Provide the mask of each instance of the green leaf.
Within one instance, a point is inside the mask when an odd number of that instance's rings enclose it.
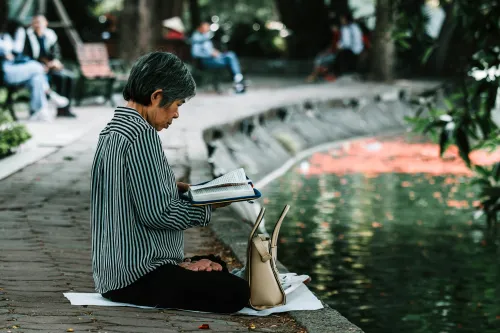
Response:
[[[500,181],[500,162],[498,162],[493,166],[492,173],[493,179],[496,181]]]
[[[490,173],[489,170],[484,167],[477,165],[474,166],[475,171],[485,178],[489,178],[490,177]]]
[[[487,196],[491,198],[496,200],[496,199],[500,198],[500,187],[498,186],[494,187],[486,187],[482,189],[481,194],[483,196]]]
[[[410,49],[410,44],[405,40],[401,39],[397,41],[400,46],[405,49]]]
[[[446,103],[447,110],[452,110],[454,109],[454,105],[451,101],[450,99],[446,98],[445,100],[444,98],[445,105]]]
[[[443,129],[441,132],[439,140],[440,154],[441,158],[449,145],[449,133],[447,130]]]
[[[423,133],[427,133],[428,132],[433,128],[438,127],[442,127],[446,125],[446,122],[441,120],[435,120],[437,121],[433,121],[430,123],[424,128]]]
[[[455,133],[455,140],[459,150],[459,153],[462,158],[466,164],[470,169],[471,166],[471,162],[469,157],[470,151],[470,146],[468,138],[465,131],[463,127],[458,127]]]
[[[432,53],[436,47],[434,44],[433,46],[429,47],[425,52],[422,58],[421,64],[426,64],[428,61]]]
[[[481,178],[476,178],[469,183],[472,185],[477,185],[483,187],[491,186],[490,182],[488,180]]]

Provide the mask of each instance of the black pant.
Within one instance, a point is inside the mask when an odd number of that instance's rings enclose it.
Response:
[[[59,71],[53,71],[49,72],[50,79],[52,83],[53,83],[55,87],[55,91],[60,95],[66,97],[71,101],[73,93],[74,85],[75,78],[71,72],[64,69]]]
[[[357,64],[358,56],[354,54],[351,50],[347,49],[348,50],[341,50],[338,54],[333,65],[333,71],[336,76],[340,76],[346,73],[352,72],[356,70]]]
[[[152,307],[181,309],[220,313],[233,313],[239,311],[247,305],[250,297],[250,292],[248,282],[228,272],[223,264],[224,270],[219,272],[201,272],[191,271],[176,265],[166,264],[145,275],[130,285],[124,288],[104,293],[102,296],[112,301]]]

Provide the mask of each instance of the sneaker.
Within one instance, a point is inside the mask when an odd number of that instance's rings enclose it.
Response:
[[[69,105],[69,101],[68,98],[65,97],[60,95],[53,91],[50,91],[49,96],[50,101],[51,101],[55,104],[57,108],[63,108]]]
[[[52,118],[50,116],[51,112],[49,108],[47,107],[42,109],[41,109],[34,113],[29,117],[29,121],[52,122]]]
[[[235,93],[240,94],[245,92],[246,91],[246,87],[243,83],[239,82],[241,83],[237,83],[234,85],[234,89]]]

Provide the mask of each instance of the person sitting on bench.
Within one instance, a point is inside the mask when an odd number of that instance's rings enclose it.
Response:
[[[236,93],[241,93],[245,92],[245,87],[243,75],[242,76],[239,60],[233,51],[221,52],[214,48],[213,42],[211,40],[210,25],[207,21],[203,21],[199,25],[197,29],[192,35],[191,40],[192,45],[191,48],[192,57],[199,60],[204,68],[230,68],[233,75],[234,83],[234,89]]]
[[[27,59],[23,57],[17,51],[14,37],[23,32],[18,29],[13,33],[9,31],[10,21],[5,21],[0,28],[0,73],[2,81],[11,86],[26,85],[30,91],[30,120],[36,120],[49,121],[52,117],[52,113],[50,110],[50,106],[47,101],[47,96],[49,96],[51,101],[55,107],[64,107],[70,102],[64,97],[59,95],[50,89],[44,70],[41,64],[36,61]]]
[[[23,40],[24,44],[23,54],[34,60],[40,61],[47,72],[50,81],[54,84],[56,92],[65,97],[71,102],[73,86],[75,78],[72,72],[64,68],[64,65],[60,62],[61,57],[60,48],[58,44],[58,37],[54,30],[48,28],[48,22],[44,15],[39,14],[34,16],[32,20],[32,25],[27,29]],[[57,109],[57,117],[77,117],[70,109],[70,104],[65,107]]]

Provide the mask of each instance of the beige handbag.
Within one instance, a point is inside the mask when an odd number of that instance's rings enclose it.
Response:
[[[286,303],[285,293],[281,285],[279,277],[279,273],[276,266],[277,254],[277,241],[280,227],[290,207],[286,205],[277,222],[270,238],[262,234],[255,235],[256,232],[265,214],[265,207],[261,209],[249,238],[247,250],[246,279],[249,283],[250,289],[250,306],[257,310],[262,310],[275,307]]]

